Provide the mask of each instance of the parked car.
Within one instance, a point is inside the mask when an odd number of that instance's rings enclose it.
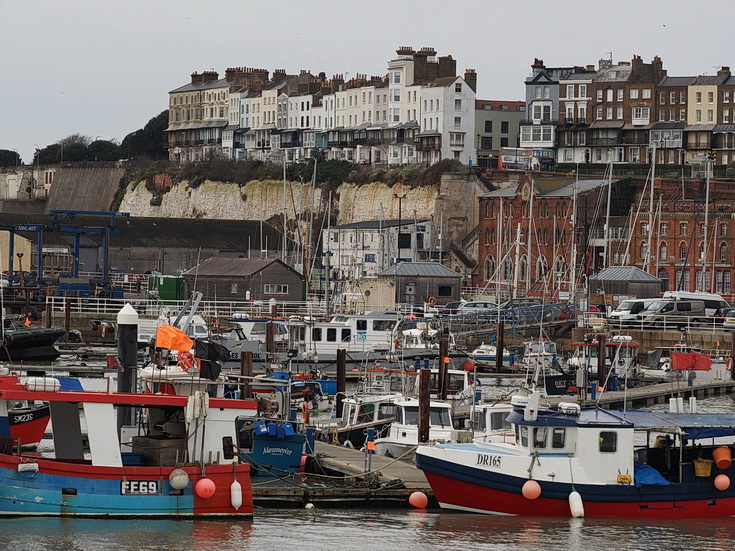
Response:
[[[498,310],[498,306],[496,303],[485,301],[469,301],[460,305],[457,309],[457,314],[466,314],[486,312]]]
[[[446,303],[441,309],[439,314],[443,315],[449,315],[456,314],[458,308],[466,301],[455,301]]]
[[[722,317],[723,321],[722,324],[723,328],[730,329],[735,329],[735,308],[728,308],[723,311]]]

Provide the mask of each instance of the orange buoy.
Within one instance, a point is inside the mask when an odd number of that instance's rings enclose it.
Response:
[[[425,509],[428,504],[428,497],[422,492],[418,491],[412,493],[409,497],[409,504],[414,507],[418,509]]]
[[[714,485],[718,490],[723,491],[728,489],[730,485],[730,478],[724,474],[720,474],[715,477],[714,481]]]
[[[211,479],[207,478],[202,478],[196,483],[195,488],[195,492],[198,497],[205,499],[211,498],[214,494],[216,489],[216,485]]]
[[[713,450],[712,456],[718,468],[723,470],[728,468],[732,463],[731,451],[729,447],[723,446],[717,448]]]
[[[535,500],[540,496],[541,492],[541,488],[539,484],[534,480],[527,480],[524,484],[522,488],[522,493],[524,497],[530,500]]]

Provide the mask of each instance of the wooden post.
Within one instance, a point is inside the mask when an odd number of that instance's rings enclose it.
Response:
[[[418,444],[429,442],[430,434],[429,428],[430,414],[430,370],[422,368],[419,372],[419,405],[418,428]]]
[[[607,359],[606,348],[606,340],[604,335],[600,334],[598,336],[598,366],[597,370],[598,374],[598,388],[605,388],[605,381],[607,374],[606,357]]]
[[[447,398],[449,382],[448,365],[449,356],[448,353],[448,342],[445,338],[439,341],[439,359],[438,378],[437,382],[439,386],[438,393],[438,400],[446,400]]]
[[[275,345],[275,334],[276,324],[267,321],[266,326],[266,349],[267,353],[272,354],[276,352]]]
[[[503,363],[504,337],[504,322],[500,321],[497,323],[496,338],[496,372],[501,372],[503,369]]]
[[[345,396],[346,384],[346,349],[337,349],[337,360],[336,373],[337,377],[336,392],[336,418],[341,420],[343,411],[343,401]]]
[[[252,351],[246,351],[241,353],[240,360],[240,376],[246,377],[240,385],[241,390],[240,399],[248,399],[252,398],[252,387],[251,385],[253,373],[253,355]]]

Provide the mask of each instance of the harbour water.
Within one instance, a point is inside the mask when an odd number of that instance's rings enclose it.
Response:
[[[654,525],[639,521],[502,517],[432,511],[402,510],[375,511],[357,510],[297,510],[272,509],[257,511],[253,521],[102,520],[94,519],[30,519],[2,520],[2,549],[9,551],[105,551],[115,550],[156,551],[200,550],[204,551],[327,550],[366,550],[370,549],[412,551],[519,550],[538,551],[611,549],[618,550],[670,550],[725,551],[735,548],[735,534],[727,522],[715,521],[658,522]]]

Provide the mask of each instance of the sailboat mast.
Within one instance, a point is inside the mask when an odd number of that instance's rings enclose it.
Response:
[[[496,256],[497,260],[495,268],[495,274],[485,274],[489,277],[495,277],[496,283],[496,300],[500,305],[500,292],[501,288],[500,277],[500,268],[502,264],[502,260],[503,254],[502,250],[503,238],[503,224],[504,220],[503,201],[502,196],[500,199],[500,209],[498,217],[497,250]]]
[[[572,245],[571,258],[570,286],[569,290],[572,295],[572,302],[574,305],[574,297],[572,293],[574,293],[576,289],[576,264],[577,248],[576,231],[577,195],[579,179],[579,168],[577,165],[576,180],[573,189],[573,200],[571,220],[571,226],[572,236],[571,241]]]
[[[612,173],[613,159],[612,150],[609,150],[610,157],[609,164],[608,184],[607,197],[606,214],[604,226],[603,264],[602,269],[606,268],[608,264],[608,255],[609,229],[609,224],[611,205],[611,195]]]
[[[652,148],[652,158],[651,183],[649,207],[648,218],[648,235],[644,237],[648,243],[645,261],[644,262],[644,271],[648,271],[652,267],[651,258],[653,246],[652,248],[654,202],[655,177],[656,159],[656,145],[654,141]]]

